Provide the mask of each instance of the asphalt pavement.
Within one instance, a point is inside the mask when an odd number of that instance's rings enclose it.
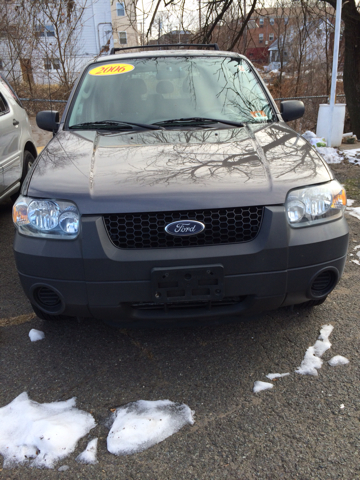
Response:
[[[54,470],[41,470],[22,467],[3,469],[0,461],[0,478],[15,480],[32,479],[132,479],[136,480],[219,479],[249,480],[256,479],[360,479],[360,410],[359,377],[360,347],[359,292],[360,266],[351,261],[357,258],[355,248],[360,242],[360,220],[347,215],[350,228],[349,255],[344,276],[336,289],[323,305],[310,309],[286,308],[245,319],[232,319],[233,323],[207,327],[134,330],[115,329],[95,320],[54,323],[41,321],[34,314],[20,286],[12,253],[13,229],[11,217],[11,202],[0,204],[0,407],[5,406],[24,390],[37,402],[52,402],[77,397],[77,407],[93,414],[98,426],[79,442],[76,452],[60,462]],[[139,399],[150,400],[166,399],[187,404],[195,413],[195,424],[184,428],[161,443],[139,454],[122,457],[111,455],[106,448],[107,429],[104,423],[114,408]],[[300,375],[294,372],[301,362],[308,347],[314,344],[324,323],[335,326],[330,338],[332,346],[323,356],[324,363],[317,377]],[[75,462],[75,458],[93,437],[99,437],[98,465],[82,465]],[[251,391],[255,380],[269,381],[265,374],[287,372],[291,374],[274,382],[274,389],[255,394]],[[340,354],[351,360],[347,366],[330,367],[327,362],[332,356]],[[28,334],[33,327],[45,332],[45,339],[34,343],[30,342]],[[70,467],[65,473],[57,470],[62,464]]]

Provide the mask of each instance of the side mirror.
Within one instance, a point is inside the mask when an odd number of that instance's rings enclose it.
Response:
[[[44,130],[49,131],[55,133],[58,131],[59,127],[59,112],[57,111],[52,111],[46,110],[48,111],[42,111],[36,114],[36,122],[38,127]]]
[[[302,101],[294,100],[285,100],[280,103],[280,112],[283,119],[286,122],[293,120],[299,119],[300,118],[304,115],[305,109],[304,104]]]

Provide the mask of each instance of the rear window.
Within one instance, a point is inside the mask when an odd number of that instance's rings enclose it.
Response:
[[[0,82],[1,84],[14,99],[18,104],[19,106],[23,108],[23,107],[20,100],[14,90],[10,84],[2,74],[0,72]]]
[[[2,94],[0,92],[0,116],[5,114],[9,112],[10,111],[6,101]]]
[[[68,126],[89,122],[108,120],[117,120],[131,122],[153,123],[177,118],[200,117],[209,117],[247,123],[266,123],[274,120],[274,113],[268,97],[249,63],[242,58],[197,56],[179,57],[128,58],[89,66],[81,82],[69,113]]]

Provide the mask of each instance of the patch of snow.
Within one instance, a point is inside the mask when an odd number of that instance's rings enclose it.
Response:
[[[75,408],[76,401],[74,397],[66,401],[40,404],[30,399],[25,391],[17,397],[10,403],[4,407],[0,408],[0,453],[4,458],[4,468],[10,468],[18,464],[28,464],[33,467],[41,467],[53,468],[55,463],[73,452],[79,439],[88,433],[96,424],[91,414]]]
[[[356,264],[360,266],[360,262],[357,260],[351,260],[351,262]]]
[[[349,214],[360,220],[360,207],[354,207],[356,208],[352,208],[349,212]]]
[[[316,134],[310,131],[306,131],[303,135],[302,133],[303,138],[304,138],[308,141],[310,142],[311,139],[316,138]]]
[[[30,340],[33,342],[35,342],[41,340],[45,338],[45,336],[44,332],[40,331],[36,329],[31,329],[29,333]]]
[[[261,391],[264,390],[270,389],[274,387],[274,384],[268,382],[256,381],[254,383],[253,392],[256,393]]]
[[[334,327],[332,325],[328,324],[327,325],[323,325],[320,331],[320,334],[318,338],[319,340],[328,341],[329,337],[332,332]]]
[[[331,348],[331,343],[327,340],[328,341],[317,340],[313,346],[315,355],[320,358],[325,352],[326,351]]]
[[[290,373],[284,373],[282,374],[276,373],[273,374],[269,374],[265,376],[271,380],[278,378],[279,378],[290,375]]]
[[[89,442],[85,450],[75,458],[78,463],[87,464],[97,464],[98,462],[96,457],[97,451],[98,438],[95,438]]]
[[[316,147],[316,149],[328,164],[338,164],[342,162],[344,157],[341,155],[337,149],[330,147]]]
[[[59,473],[60,472],[67,471],[70,467],[68,465],[64,465],[58,468]]]
[[[350,163],[356,164],[360,164],[360,148],[358,149],[351,149],[344,150],[344,154],[349,162]]]
[[[112,424],[111,429],[107,438],[107,448],[109,452],[118,455],[128,455],[143,451],[164,440],[178,431],[187,424],[194,424],[193,412],[186,404],[178,404],[167,400],[151,401],[139,400],[118,408],[110,417],[108,424]]]
[[[334,366],[345,365],[349,363],[349,361],[347,358],[340,355],[336,355],[329,360],[328,363],[330,366]]]
[[[302,136],[313,146],[324,159],[328,164],[337,164],[342,162],[344,158],[343,153],[340,153],[340,151],[334,148],[328,147],[326,145],[326,140],[323,138],[317,137],[316,134],[310,131],[306,131]]]
[[[349,199],[347,199],[347,207],[350,207],[354,204],[355,200]]]
[[[320,357],[324,354],[323,353],[331,347],[331,343],[329,341],[329,337],[332,332],[334,327],[331,325],[323,325],[320,331],[320,335],[314,345],[309,347],[306,352],[303,360],[299,368],[298,366],[295,371],[300,374],[317,376],[318,374],[317,370],[321,368],[323,362]]]
[[[315,351],[313,345],[307,349],[304,358],[300,366],[296,368],[295,372],[304,375],[310,375],[317,376],[318,374],[317,370],[321,368],[323,362],[320,358],[315,355]]]

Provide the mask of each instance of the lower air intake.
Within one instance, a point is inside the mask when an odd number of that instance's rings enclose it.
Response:
[[[336,273],[331,270],[325,270],[318,275],[313,281],[311,288],[311,294],[315,297],[320,297],[329,293],[334,287],[336,283],[337,277]]]

